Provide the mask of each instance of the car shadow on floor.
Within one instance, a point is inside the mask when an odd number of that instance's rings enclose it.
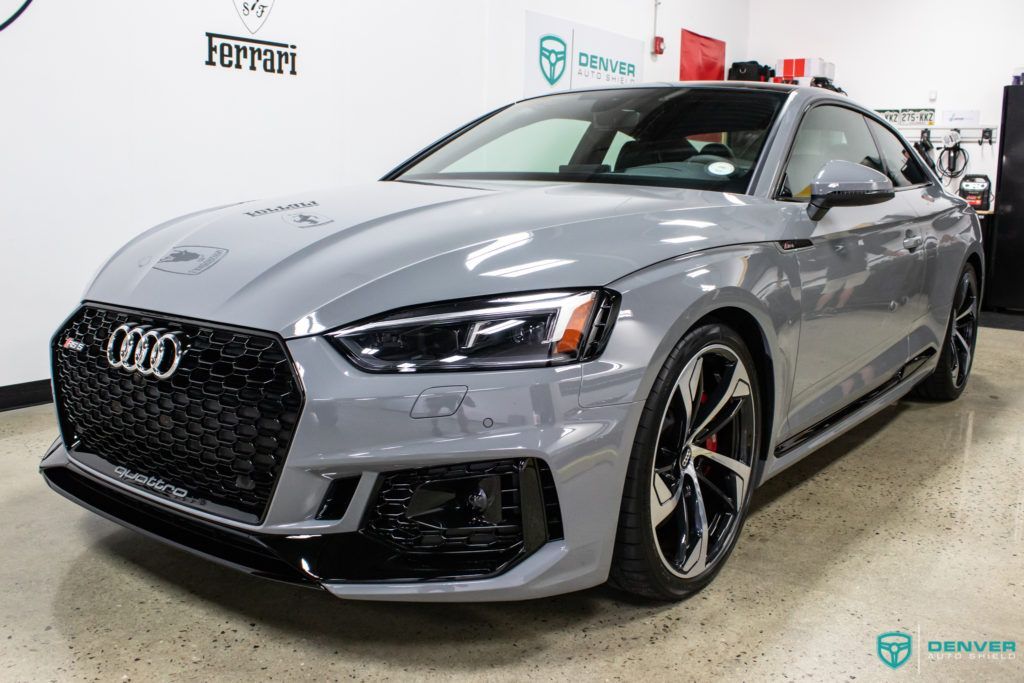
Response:
[[[110,576],[126,570],[133,575],[133,585],[154,585],[158,600],[209,603],[214,610],[234,614],[239,623],[255,623],[278,634],[306,640],[323,651],[342,650],[373,656],[386,655],[399,665],[407,659],[410,665],[422,660],[425,650],[458,644],[471,647],[497,665],[531,657],[536,648],[544,646],[548,633],[571,631],[585,637],[588,631],[607,637],[623,625],[640,620],[679,619],[675,604],[653,603],[625,595],[604,586],[557,597],[526,602],[442,604],[343,601],[332,598],[329,593],[257,579],[188,554],[90,515],[82,519],[83,532],[90,540],[88,549],[73,563],[60,586],[56,602],[57,622],[72,631],[95,629],[94,615],[78,606],[82,595],[90,595],[89,601],[109,601],[109,609],[118,608],[125,597],[109,589]],[[876,416],[767,483],[755,494],[752,517],[795,487],[810,480],[898,418],[905,408],[903,404]],[[108,633],[110,638],[130,637],[132,619],[104,625],[109,630],[125,629],[126,633]]]
[[[758,488],[751,503],[751,518],[760,510],[783,496],[793,488],[811,479],[820,472],[862,445],[880,431],[885,429],[908,409],[907,403],[902,402],[878,413],[775,476]]]

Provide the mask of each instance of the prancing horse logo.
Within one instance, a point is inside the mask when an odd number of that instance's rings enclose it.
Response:
[[[556,84],[565,73],[567,56],[567,49],[565,41],[556,35],[545,35],[540,38],[539,49],[539,61],[542,74],[547,82],[552,86]]]
[[[158,263],[172,263],[195,260],[201,257],[198,253],[189,251],[184,249],[175,249],[167,255],[160,259]]]
[[[893,669],[897,669],[909,660],[912,652],[912,636],[901,632],[887,632],[880,634],[877,638],[877,653],[882,662],[887,666]]]
[[[333,219],[309,212],[300,212],[289,213],[282,215],[282,220],[299,228],[310,228],[331,223]]]

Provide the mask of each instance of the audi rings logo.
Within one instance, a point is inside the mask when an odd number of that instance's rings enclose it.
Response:
[[[111,333],[106,346],[107,360],[110,366],[162,379],[168,379],[177,369],[184,351],[181,342],[174,333],[159,329],[124,324],[114,329]]]

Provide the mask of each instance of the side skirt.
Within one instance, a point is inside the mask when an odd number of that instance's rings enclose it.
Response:
[[[810,427],[780,442],[765,468],[759,484],[783,471],[808,455],[900,399],[933,371],[938,360],[936,349],[930,348],[907,362],[888,382]]]

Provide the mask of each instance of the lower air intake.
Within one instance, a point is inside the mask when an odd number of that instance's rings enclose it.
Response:
[[[423,573],[453,573],[463,576],[496,574],[531,553],[548,541],[562,537],[561,519],[554,484],[548,466],[538,459],[522,459],[478,462],[407,470],[382,475],[377,497],[370,510],[363,530],[368,536],[385,542],[397,551],[398,561]]]

